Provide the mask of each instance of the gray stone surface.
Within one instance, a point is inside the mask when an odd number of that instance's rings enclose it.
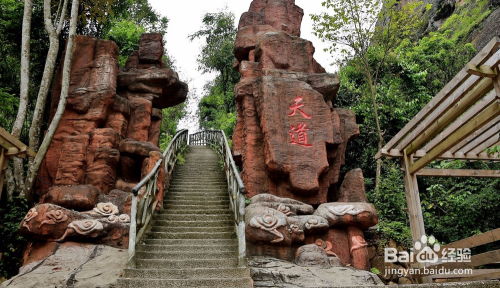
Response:
[[[4,282],[0,285],[3,288],[38,288],[42,287],[69,288],[108,288],[115,287],[118,278],[126,267],[128,251],[107,246],[83,244],[68,242],[60,245],[54,254],[41,261],[35,262],[25,266],[20,269],[20,274],[11,279]]]
[[[283,288],[332,287],[344,287],[383,286],[383,284],[376,275],[368,271],[358,270],[348,267],[332,267],[328,268],[312,267],[302,267],[289,262],[269,257],[251,257],[248,262],[251,269],[251,274],[254,281],[254,287],[258,288],[271,287]]]

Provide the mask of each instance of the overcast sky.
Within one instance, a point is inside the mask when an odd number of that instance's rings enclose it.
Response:
[[[203,85],[214,78],[214,75],[201,74],[197,69],[198,66],[196,60],[203,44],[202,40],[189,41],[188,36],[199,30],[202,25],[201,21],[204,14],[213,12],[217,12],[226,8],[235,14],[236,18],[235,20],[237,24],[242,13],[247,12],[252,0],[184,0],[176,1],[154,0],[149,0],[154,9],[163,16],[167,16],[170,21],[166,38],[166,44],[168,52],[174,59],[176,68],[180,75],[181,79],[189,84],[190,91],[188,109],[189,115],[179,123],[179,129],[188,128],[193,132],[198,128],[197,123],[197,119],[195,114],[198,101],[203,95]],[[302,24],[302,38],[312,41],[316,49],[315,59],[329,72],[335,72],[333,67],[329,65],[333,62],[331,57],[322,50],[327,46],[312,34],[312,22],[310,18],[310,13],[318,13],[324,9],[321,6],[321,0],[296,0],[296,4],[304,9],[304,18]]]

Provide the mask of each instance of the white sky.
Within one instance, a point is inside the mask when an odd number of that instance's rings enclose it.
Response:
[[[198,66],[196,60],[203,44],[203,40],[190,41],[187,37],[200,29],[202,25],[202,19],[205,13],[217,12],[226,8],[235,14],[236,27],[242,13],[246,12],[250,6],[251,0],[183,0],[177,1],[155,0],[149,0],[153,8],[163,16],[167,16],[170,20],[168,30],[166,37],[166,46],[170,56],[174,59],[176,68],[179,73],[181,79],[189,84],[190,93],[188,103],[188,116],[179,123],[179,129],[187,128],[191,130],[191,133],[198,129],[198,122],[196,111],[199,100],[204,94],[203,88],[206,83],[214,78],[214,75],[203,74],[197,70]],[[316,48],[315,59],[329,72],[334,72],[335,68],[331,65],[333,58],[327,53],[322,50],[327,46],[312,34],[312,21],[309,15],[313,13],[317,14],[324,10],[321,4],[322,0],[296,0],[296,4],[304,9],[304,18],[302,24],[302,38],[312,41]]]

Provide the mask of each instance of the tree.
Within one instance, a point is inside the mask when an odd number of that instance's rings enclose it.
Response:
[[[38,150],[42,120],[47,100],[48,94],[53,77],[56,64],[57,57],[59,50],[59,39],[66,16],[67,4],[68,0],[59,1],[58,9],[56,15],[56,21],[54,24],[52,19],[51,2],[50,0],[44,0],[44,23],[45,29],[49,37],[49,48],[38,95],[31,125],[29,131],[29,147],[35,151]]]
[[[326,0],[321,3],[326,8],[331,10],[331,14],[324,13],[319,15],[312,15],[315,34],[331,44],[330,52],[334,54],[339,53],[343,56],[340,62],[352,65],[362,73],[368,89],[363,93],[371,102],[371,113],[375,123],[378,151],[385,145],[384,137],[384,131],[380,121],[378,90],[380,72],[390,54],[400,44],[403,39],[407,39],[422,27],[424,19],[423,14],[430,9],[429,5],[424,6],[422,1],[399,5],[399,0]],[[382,167],[382,160],[377,160],[375,189],[379,190]],[[369,53],[379,53],[377,63],[370,62]]]
[[[65,110],[70,83],[71,66],[72,62],[74,45],[74,38],[76,35],[76,30],[78,18],[78,12],[79,0],[72,0],[70,24],[69,25],[69,35],[66,47],[66,52],[64,58],[61,93],[56,111],[38,151],[33,162],[30,166],[23,190],[22,195],[26,195],[31,190],[36,176],[54,135]]]
[[[198,38],[205,38],[205,43],[198,57],[199,70],[205,73],[215,72],[217,75],[213,82],[207,83],[205,88],[206,94],[200,103],[200,123],[203,128],[223,129],[228,135],[232,135],[232,131],[235,124],[235,111],[234,86],[239,80],[239,73],[233,69],[233,64],[235,59],[233,55],[234,45],[237,30],[234,24],[235,17],[231,12],[225,11],[214,13],[207,13],[203,18],[203,27],[198,31],[190,36],[191,41]]]

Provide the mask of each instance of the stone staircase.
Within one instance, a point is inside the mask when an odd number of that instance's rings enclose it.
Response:
[[[254,287],[248,268],[237,268],[237,241],[234,223],[234,217],[229,207],[229,198],[224,173],[218,164],[219,159],[216,153],[208,147],[202,146],[191,146],[184,164],[176,167],[170,188],[165,197],[164,209],[156,213],[152,221],[151,230],[144,236],[142,241],[138,244],[135,259],[136,267],[126,269],[123,277],[119,281],[119,287],[146,287],[150,288],[159,287]]]

